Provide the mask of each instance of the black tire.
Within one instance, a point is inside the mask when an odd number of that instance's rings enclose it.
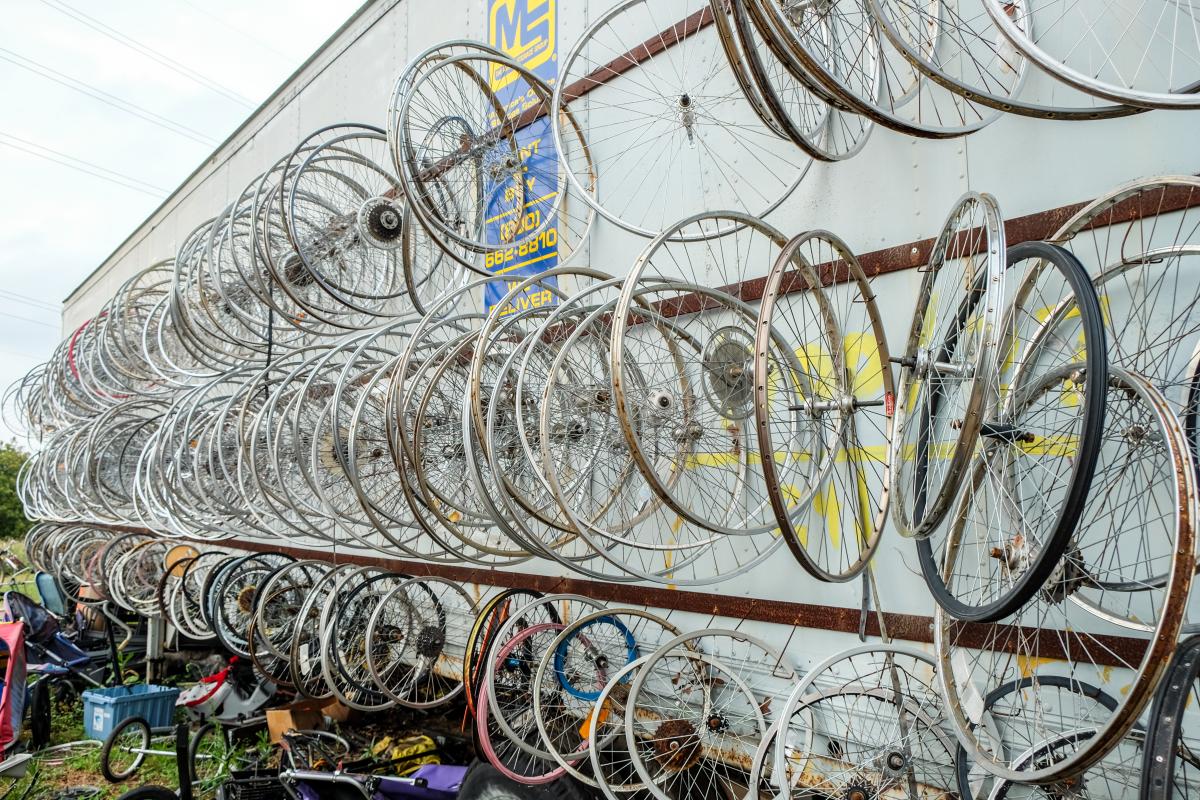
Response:
[[[1161,682],[1150,713],[1143,759],[1143,775],[1139,795],[1142,800],[1168,800],[1176,796],[1175,773],[1178,758],[1185,758],[1189,763],[1191,775],[1195,770],[1195,756],[1180,746],[1184,713],[1193,692],[1193,686],[1200,672],[1200,635],[1192,635],[1180,644]],[[1178,796],[1186,796],[1186,792],[1181,789]]]
[[[458,795],[459,800],[587,800],[594,796],[576,780],[565,775],[550,783],[538,786],[524,785],[510,779],[486,762],[476,761],[470,767],[460,787]]]
[[[129,754],[124,749],[128,747],[135,747],[144,750],[149,748],[151,737],[151,727],[145,719],[140,717],[131,717],[118,724],[105,740],[101,751],[100,768],[105,779],[115,784],[127,780],[135,774],[145,759],[145,753]],[[122,755],[133,755],[127,766]]]
[[[177,793],[165,787],[154,785],[141,787],[129,791],[119,796],[116,800],[178,800],[179,797]]]
[[[1112,712],[1118,708],[1118,702],[1104,691],[1094,685],[1057,675],[1030,676],[1002,684],[991,691],[985,700],[984,707],[985,711],[992,709],[998,701],[1009,694],[1024,690],[1034,685],[1059,687],[1066,689],[1093,700]],[[971,758],[962,744],[958,742],[955,760],[957,786],[960,800],[975,800],[970,785]],[[1095,731],[1084,731],[1078,733],[1076,741],[1091,737]],[[1003,796],[1007,796],[1008,787],[1003,792]],[[1007,787],[1012,782],[1004,782]]]
[[[1083,513],[1102,445],[1108,384],[1108,364],[1103,316],[1095,288],[1086,270],[1074,255],[1057,245],[1035,241],[1014,245],[1007,250],[1008,268],[1027,260],[1038,259],[1049,263],[1065,277],[1073,292],[1086,348],[1084,359],[1086,379],[1083,392],[1086,411],[1080,432],[1080,440],[1068,489],[1052,529],[1026,569],[1002,595],[989,602],[977,605],[964,602],[951,592],[943,578],[942,552],[935,552],[933,541],[939,534],[918,539],[916,545],[922,574],[936,602],[956,619],[971,622],[994,622],[1016,613],[1045,583],[1063,555]],[[947,527],[943,521],[941,531]]]
[[[196,797],[202,798],[215,796],[218,787],[228,775],[230,767],[228,742],[224,729],[212,723],[206,723],[192,737],[188,747],[188,762],[193,790]]]
[[[131,789],[116,800],[179,800],[179,796],[166,787],[162,786],[141,786],[135,789]]]

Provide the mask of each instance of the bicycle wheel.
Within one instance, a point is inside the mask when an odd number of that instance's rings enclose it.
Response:
[[[410,579],[400,584],[380,600],[368,624],[366,635],[367,662],[372,676],[383,691],[402,705],[414,708],[431,708],[448,703],[462,692],[466,642],[470,627],[476,616],[475,604],[459,585],[437,578]]]
[[[485,439],[494,443],[486,454],[491,474],[502,490],[500,497],[506,513],[521,526],[531,544],[541,548],[545,556],[561,562],[568,568],[599,580],[626,580],[626,572],[606,570],[587,537],[580,534],[568,511],[559,503],[540,457],[540,399],[552,374],[554,358],[571,340],[569,333],[585,323],[601,299],[617,295],[621,281],[614,278],[594,284],[559,303],[549,314],[527,317],[522,320],[538,326],[536,331],[529,331],[498,371],[487,408]],[[605,391],[598,388],[604,376],[577,372],[572,363],[560,373],[563,392]],[[555,432],[558,439],[580,444],[589,434],[586,408],[580,408],[577,416],[567,426]]]
[[[1200,636],[1192,635],[1180,643],[1163,678],[1148,720],[1143,762],[1140,766],[1143,774],[1140,797],[1144,800],[1165,800],[1195,796],[1196,788],[1200,783],[1200,762],[1197,758],[1196,725],[1195,718],[1200,687],[1197,683],[1200,672]]]
[[[1158,176],[1120,186],[1084,206],[1049,239],[1072,252],[1091,271],[1104,313],[1110,362],[1148,377],[1166,398],[1183,423],[1196,464],[1200,434],[1200,371],[1200,204],[1200,179],[1190,176]]]
[[[1172,14],[1165,3],[1126,8],[1112,1],[1085,8],[1046,0],[1035,0],[1015,10],[995,0],[984,0],[983,7],[1004,36],[1037,66],[1060,81],[1109,102],[1129,104],[1145,108],[1178,109],[1200,109],[1200,97],[1196,93],[1200,76],[1200,42],[1192,31],[1181,30],[1177,11]]]
[[[402,243],[405,196],[401,193],[399,180],[386,165],[389,157],[385,131],[368,125],[339,125],[321,129],[308,137],[291,159],[279,194],[288,235],[303,264],[306,279],[316,283],[327,296],[320,308],[336,312],[341,323],[359,327],[374,317],[400,312],[407,289],[398,248]]]
[[[744,570],[768,557],[781,543],[778,538],[724,536],[687,522],[660,499],[633,461],[628,442],[620,428],[611,381],[611,332],[615,319],[613,302],[598,306],[588,318],[578,324],[562,344],[543,387],[538,430],[543,475],[566,517],[599,557],[631,576],[658,583],[701,585],[728,575],[731,568]],[[639,299],[632,314],[637,324],[659,322],[655,315],[646,312]],[[627,374],[640,386],[637,364],[630,361]],[[668,350],[676,345],[676,336],[669,334],[665,337]]]
[[[1087,723],[1101,721],[1117,707],[1117,701],[1098,687],[1079,681],[1059,676],[1032,676],[1011,681],[998,687],[984,700],[981,726],[985,727],[992,747],[1014,754],[1016,763],[1032,763],[1057,760],[1094,734]],[[1057,791],[1082,791],[1089,783],[1115,790],[1110,796],[1131,796],[1127,791],[1138,787],[1137,771],[1140,759],[1130,754],[1141,754],[1140,733],[1136,730],[1129,736],[1128,746],[1120,746],[1113,753],[1106,757],[1100,767],[1045,787],[1012,787],[1010,781],[993,781],[986,771],[974,767],[970,758],[960,744],[955,760],[959,795],[963,799],[1006,796],[1012,797],[1039,796],[1039,791],[1054,796]],[[1043,715],[1050,720],[1043,729],[1035,732],[1024,729],[1020,713],[1009,719],[1010,695],[1037,690],[1042,695]]]
[[[180,621],[184,623],[184,631],[191,638],[198,641],[208,641],[214,639],[215,635],[206,620],[204,610],[206,603],[206,596],[204,592],[210,574],[232,558],[224,553],[211,551],[202,554],[186,567],[180,582]]]
[[[582,199],[613,224],[640,236],[655,237],[677,218],[713,208],[722,208],[765,217],[793,192],[807,172],[812,158],[780,138],[752,112],[733,69],[721,68],[728,63],[719,32],[712,25],[712,8],[683,0],[625,0],[595,19],[561,61],[552,107],[566,109],[571,116],[552,118],[554,137],[560,152],[576,131],[567,124],[573,120],[590,148],[592,173],[568,168],[564,175]],[[649,165],[669,164],[672,168],[651,181]],[[731,227],[691,232],[713,237],[729,231]],[[743,163],[754,163],[753,176],[739,167]],[[705,64],[703,69],[691,69],[688,64]]]
[[[445,251],[454,258],[460,251],[482,255],[488,264],[504,260],[508,251],[537,242],[545,244],[545,232],[556,223],[574,234],[563,239],[559,261],[565,261],[587,234],[591,216],[584,203],[595,187],[588,146],[570,117],[570,112],[552,98],[551,87],[527,69],[490,47],[475,45],[466,50],[416,60],[402,78],[406,84],[393,127],[401,178],[411,207],[436,240],[450,242]],[[544,150],[550,123],[546,117],[558,122],[563,134],[551,158]],[[578,170],[585,180],[568,186],[562,173]],[[497,75],[505,80],[502,92],[492,88]]]
[[[222,727],[213,723],[206,723],[198,729],[191,739],[188,750],[188,755],[194,792],[198,798],[215,797],[218,790],[229,776],[232,756],[230,745],[226,732]]]
[[[752,446],[748,420],[754,413],[755,312],[740,296],[746,291],[741,281],[759,264],[766,270],[776,262],[787,239],[777,230],[758,219],[729,212],[705,212],[670,226],[646,246],[627,277],[614,313],[609,350],[616,414],[635,464],[655,493],[685,520],[713,532],[734,536],[769,533],[777,525],[758,469],[749,463]],[[704,240],[704,232],[732,225],[736,231],[716,239]],[[663,282],[649,286],[643,282],[661,276]]]
[[[260,599],[259,588],[280,568],[295,561],[294,557],[279,553],[252,555],[228,570],[218,584],[213,587],[214,595],[212,600],[214,631],[220,643],[228,650],[245,658],[250,658],[249,628]]]
[[[1101,306],[1086,271],[1068,251],[1046,243],[1028,242],[1008,248],[1007,266],[1024,274],[1006,284],[1017,288],[999,325],[999,362],[989,384],[974,465],[962,496],[947,526],[916,542],[922,573],[936,601],[958,619],[982,622],[995,621],[1016,612],[1043,584],[1061,557],[1083,514],[1100,455],[1108,390],[1105,338]],[[947,581],[943,572],[945,563],[952,560],[958,573]],[[953,539],[957,550],[949,556],[945,545]]]
[[[542,598],[542,593],[517,589],[505,589],[488,600],[483,606],[476,618],[468,636],[464,657],[462,681],[468,709],[472,714],[476,714],[476,696],[486,676],[487,666],[490,662],[490,655],[495,643],[495,635],[513,612],[522,608],[530,602]],[[517,598],[526,598],[522,602]],[[556,611],[553,620],[557,620]]]
[[[485,691],[489,699],[486,720],[478,703],[476,709],[481,737],[486,731],[498,748],[497,736],[507,738],[510,744],[528,757],[497,768],[508,769],[517,766],[510,777],[517,781],[526,778],[547,779],[547,769],[557,769],[552,755],[541,742],[529,697],[534,688],[533,679],[543,653],[564,627],[580,617],[600,609],[598,603],[582,596],[567,594],[552,594],[537,599],[527,604],[501,625],[495,636],[490,657],[487,663],[481,696]],[[519,636],[522,645],[519,649],[513,643]],[[525,634],[529,629],[536,629],[535,634]]]
[[[557,623],[538,623],[521,628],[498,647],[488,668],[486,681],[479,692],[475,729],[482,754],[494,767],[511,780],[530,785],[542,785],[558,779],[564,772],[542,748],[528,699],[534,688],[531,682],[534,665],[564,626]]]
[[[310,699],[323,700],[332,697],[332,691],[325,681],[322,670],[323,633],[322,616],[325,607],[331,604],[335,590],[342,580],[356,569],[353,565],[343,564],[334,567],[319,578],[308,595],[298,614],[288,652],[291,680],[299,694]]]
[[[340,701],[349,707],[363,711],[378,711],[393,706],[396,700],[381,691],[371,676],[366,655],[369,644],[366,632],[372,614],[380,597],[402,582],[404,577],[372,567],[364,567],[349,574],[338,583],[332,594],[332,599],[321,612],[321,673],[327,686]]]
[[[613,674],[597,698],[594,710],[585,721],[583,729],[587,744],[588,768],[593,783],[608,800],[617,800],[645,787],[633,765],[634,757],[627,749],[624,731],[629,687],[637,672],[651,656],[645,655],[627,664]],[[643,741],[642,747],[649,746]]]
[[[1105,105],[1101,99],[1078,91],[1058,81],[1050,81],[1045,89],[1028,80],[1028,59],[1002,35],[981,5],[952,0],[931,4],[910,0],[870,0],[870,9],[887,41],[907,60],[931,80],[975,102],[1004,112],[1037,118],[1073,120],[1108,119],[1140,113],[1146,109],[1125,105]],[[1006,14],[1022,26],[1034,23],[1023,0],[1019,0],[1006,7]],[[1031,88],[1040,92],[1030,98]]]
[[[625,740],[635,770],[648,791],[660,800],[671,800],[671,794],[695,786],[701,797],[723,797],[742,784],[744,773],[739,764],[748,764],[775,716],[774,703],[781,702],[796,681],[794,670],[784,663],[782,654],[759,640],[735,631],[712,629],[681,635],[661,646],[637,673],[630,688],[625,717]],[[764,786],[749,787],[744,796],[755,798]]]
[[[953,741],[943,729],[941,702],[931,676],[933,664],[930,658],[914,648],[888,644],[858,646],[831,656],[815,666],[794,686],[781,710],[770,775],[775,788],[783,797],[801,797],[813,793],[832,796],[872,798],[917,791],[932,796],[954,790]]]
[[[783,249],[766,281],[759,312],[753,372],[758,443],[766,491],[785,542],[799,563],[818,580],[844,582],[862,573],[878,545],[887,513],[888,456],[896,391],[883,326],[872,288],[855,256],[839,238],[825,231],[811,231],[793,238]],[[773,339],[788,343],[777,347]]]
[[[812,157],[824,161],[840,161],[860,152],[875,126],[871,121],[840,106],[829,104],[779,58],[751,19],[742,0],[726,3],[713,1],[714,15],[720,25],[727,14],[735,30],[722,34],[731,38],[736,36],[739,52],[781,134],[791,140]]]
[[[1003,800],[1010,798],[1045,798],[1049,800],[1062,797],[1064,792],[1076,796],[1080,793],[1088,796],[1135,797],[1140,782],[1139,767],[1142,737],[1131,733],[1115,751],[1124,757],[1119,761],[1111,754],[1098,766],[1079,775],[1072,776],[1047,786],[1031,786],[1027,783],[1012,781],[998,781],[992,789],[988,799]],[[1020,767],[1059,760],[1074,749],[1079,743],[1090,738],[1090,732],[1084,731],[1064,735],[1060,739],[1042,743],[1024,753],[1014,763]]]
[[[990,195],[968,193],[956,202],[934,245],[917,298],[912,325],[902,356],[894,434],[890,455],[892,520],[901,536],[929,535],[946,515],[974,453],[997,346],[997,320],[1004,295],[1004,232],[999,207]]]
[[[1129,733],[1150,700],[1169,659],[1182,624],[1195,565],[1194,519],[1198,506],[1194,473],[1188,460],[1183,432],[1161,395],[1143,379],[1110,364],[1107,418],[1097,477],[1077,533],[1043,587],[1015,614],[987,627],[956,621],[940,605],[935,612],[935,640],[939,682],[946,699],[947,715],[959,739],[974,762],[998,779],[1046,785],[1097,766]],[[980,699],[1011,679],[1020,662],[1034,676],[1063,675],[1102,687],[1117,681],[1118,707],[1086,726],[1095,733],[1049,763],[1038,761],[1017,768],[1016,754],[994,751],[978,731]],[[1110,576],[1119,578],[1129,570],[1120,556],[1108,560],[1100,555],[1115,552],[1134,555],[1132,571],[1141,570],[1145,562],[1138,549],[1148,525],[1155,539],[1171,543],[1170,562],[1159,582],[1104,588]],[[1013,696],[1010,723],[1026,725],[1032,741],[1046,742],[1056,734],[1041,713],[1042,693],[1035,682],[1027,693]],[[955,563],[948,562],[944,574],[954,576]],[[957,545],[951,540],[946,551],[954,554]]]
[[[845,4],[815,13],[796,13],[768,0],[743,0],[765,38],[774,42],[776,52],[799,78],[806,80],[832,103],[845,107],[878,123],[909,136],[940,139],[957,137],[976,132],[999,117],[1000,112],[977,103],[926,78],[922,73],[883,41],[866,1]],[[939,28],[915,31],[919,48],[935,47]]]
[[[133,776],[144,762],[151,740],[151,729],[149,723],[142,717],[131,717],[121,722],[110,732],[103,745],[100,756],[100,768],[105,779],[113,783],[122,782]]]
[[[674,625],[651,613],[629,608],[614,608],[585,615],[563,628],[542,655],[533,679],[533,703],[534,719],[544,746],[565,773],[590,786],[597,786],[597,780],[579,768],[588,769],[584,754],[591,745],[586,733],[592,715],[604,713],[599,699],[611,680],[611,676],[639,658],[656,650],[680,633]]]

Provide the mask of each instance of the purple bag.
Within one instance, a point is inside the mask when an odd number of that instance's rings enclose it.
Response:
[[[465,766],[428,764],[422,766],[406,777],[378,777],[378,786],[370,796],[371,800],[393,800],[415,798],[422,800],[455,800],[467,770]],[[345,789],[367,796],[367,787],[370,783],[369,776],[340,773],[324,773],[312,771],[283,772],[282,775],[293,775],[297,782],[296,788],[302,800],[319,800],[327,795],[319,787],[328,786],[334,789],[337,797],[345,797]]]
[[[465,766],[429,764],[420,767],[408,776],[410,780],[383,777],[374,796],[375,800],[391,800],[395,798],[426,798],[430,800],[451,800],[456,797],[467,770]],[[426,785],[422,787],[412,785],[411,779],[425,779]]]

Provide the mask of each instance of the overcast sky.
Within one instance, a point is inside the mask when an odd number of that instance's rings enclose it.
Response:
[[[356,10],[362,0],[0,0],[0,225],[0,390],[47,357],[60,340],[60,303],[187,175]]]

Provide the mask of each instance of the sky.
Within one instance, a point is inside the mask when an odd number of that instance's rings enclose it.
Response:
[[[0,169],[0,392],[48,357],[61,339],[61,302],[89,274],[260,104],[361,5],[361,0],[0,0]]]

